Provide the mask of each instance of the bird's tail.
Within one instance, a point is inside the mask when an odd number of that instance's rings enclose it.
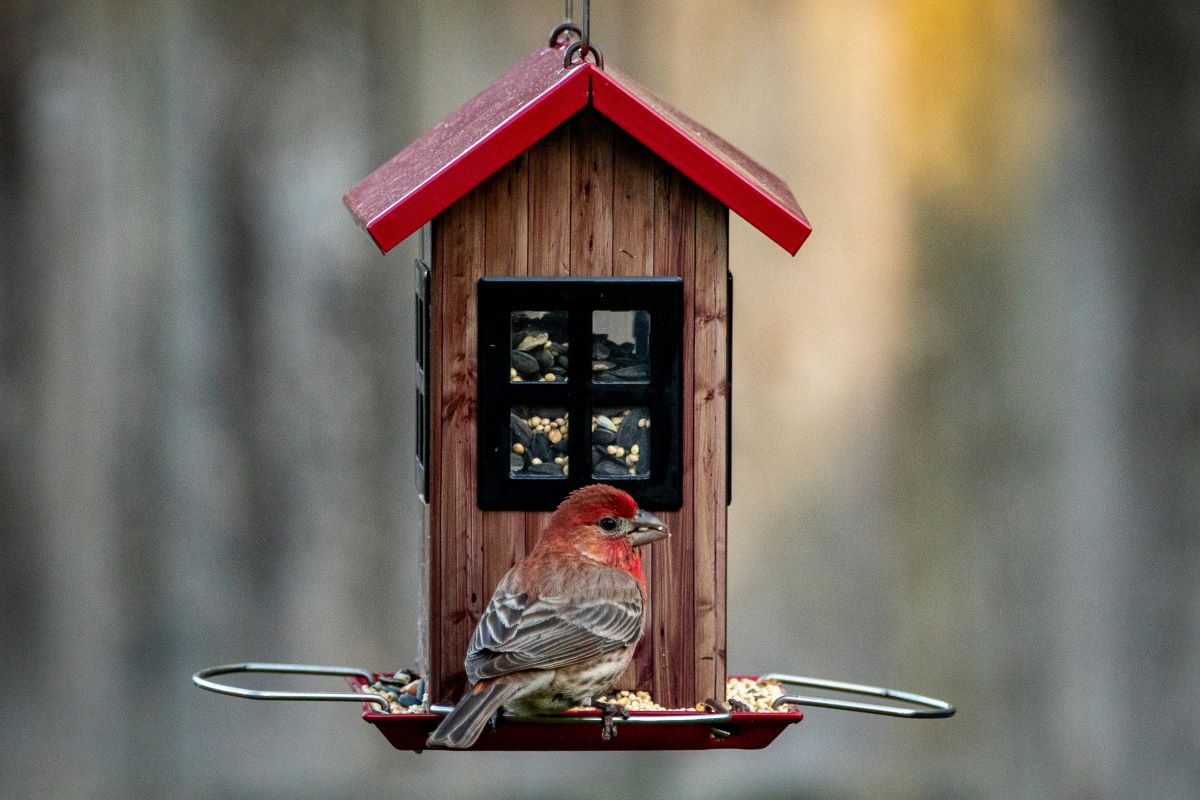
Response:
[[[472,746],[496,711],[521,688],[521,683],[492,683],[485,686],[476,685],[464,696],[430,736],[427,741],[428,747],[444,747],[454,749],[465,749]]]

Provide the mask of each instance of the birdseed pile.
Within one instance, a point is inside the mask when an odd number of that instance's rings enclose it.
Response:
[[[762,682],[749,678],[728,678],[726,689],[726,703],[735,711],[769,712],[774,711],[788,712],[795,710],[785,705],[777,709],[772,707],[773,702],[784,694],[784,690],[778,681],[773,680]]]
[[[760,682],[750,678],[731,678],[727,678],[725,702],[731,710],[739,712],[751,712],[792,711],[787,707],[776,709],[772,708],[772,703],[785,692],[777,681]],[[596,700],[622,706],[631,711],[693,711],[702,712],[711,710],[703,703],[698,703],[692,708],[668,709],[654,702],[648,691],[637,691],[621,690],[613,698],[601,697]]]
[[[429,698],[425,688],[425,681],[412,672],[399,672],[391,676],[384,676],[372,683],[362,686],[362,692],[381,694],[389,699],[389,713],[400,714],[428,713]],[[784,712],[793,710],[786,706],[776,709],[772,708],[772,703],[785,692],[777,681],[760,682],[750,678],[731,678],[727,680],[725,702],[734,712]],[[649,692],[644,690],[620,690],[611,697],[604,696],[596,698],[598,702],[615,704],[631,711],[710,711],[704,703],[698,703],[694,708],[668,709],[654,702]]]
[[[416,673],[402,671],[389,676],[382,676],[377,680],[362,687],[361,691],[367,693],[380,694],[389,699],[389,712],[395,714],[428,713],[429,700],[424,681]]]

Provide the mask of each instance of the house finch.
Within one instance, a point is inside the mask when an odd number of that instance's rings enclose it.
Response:
[[[427,740],[429,747],[469,748],[501,706],[522,714],[558,712],[585,703],[611,690],[628,664],[641,637],[647,597],[646,581],[637,547],[669,536],[663,521],[640,509],[630,495],[609,485],[590,485],[572,492],[553,513],[548,526],[528,555],[508,572],[500,582],[474,632],[464,666],[471,688]],[[606,715],[606,730],[612,719]]]

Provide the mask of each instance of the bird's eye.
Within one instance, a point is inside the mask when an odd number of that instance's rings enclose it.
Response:
[[[600,527],[606,531],[614,531],[618,526],[616,519],[607,516],[602,518],[599,522]]]

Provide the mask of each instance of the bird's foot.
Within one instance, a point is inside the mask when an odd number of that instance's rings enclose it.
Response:
[[[603,741],[609,741],[617,735],[615,719],[618,717],[623,720],[629,719],[630,713],[625,707],[612,703],[597,702],[593,700],[588,705],[601,711],[601,733]]]

